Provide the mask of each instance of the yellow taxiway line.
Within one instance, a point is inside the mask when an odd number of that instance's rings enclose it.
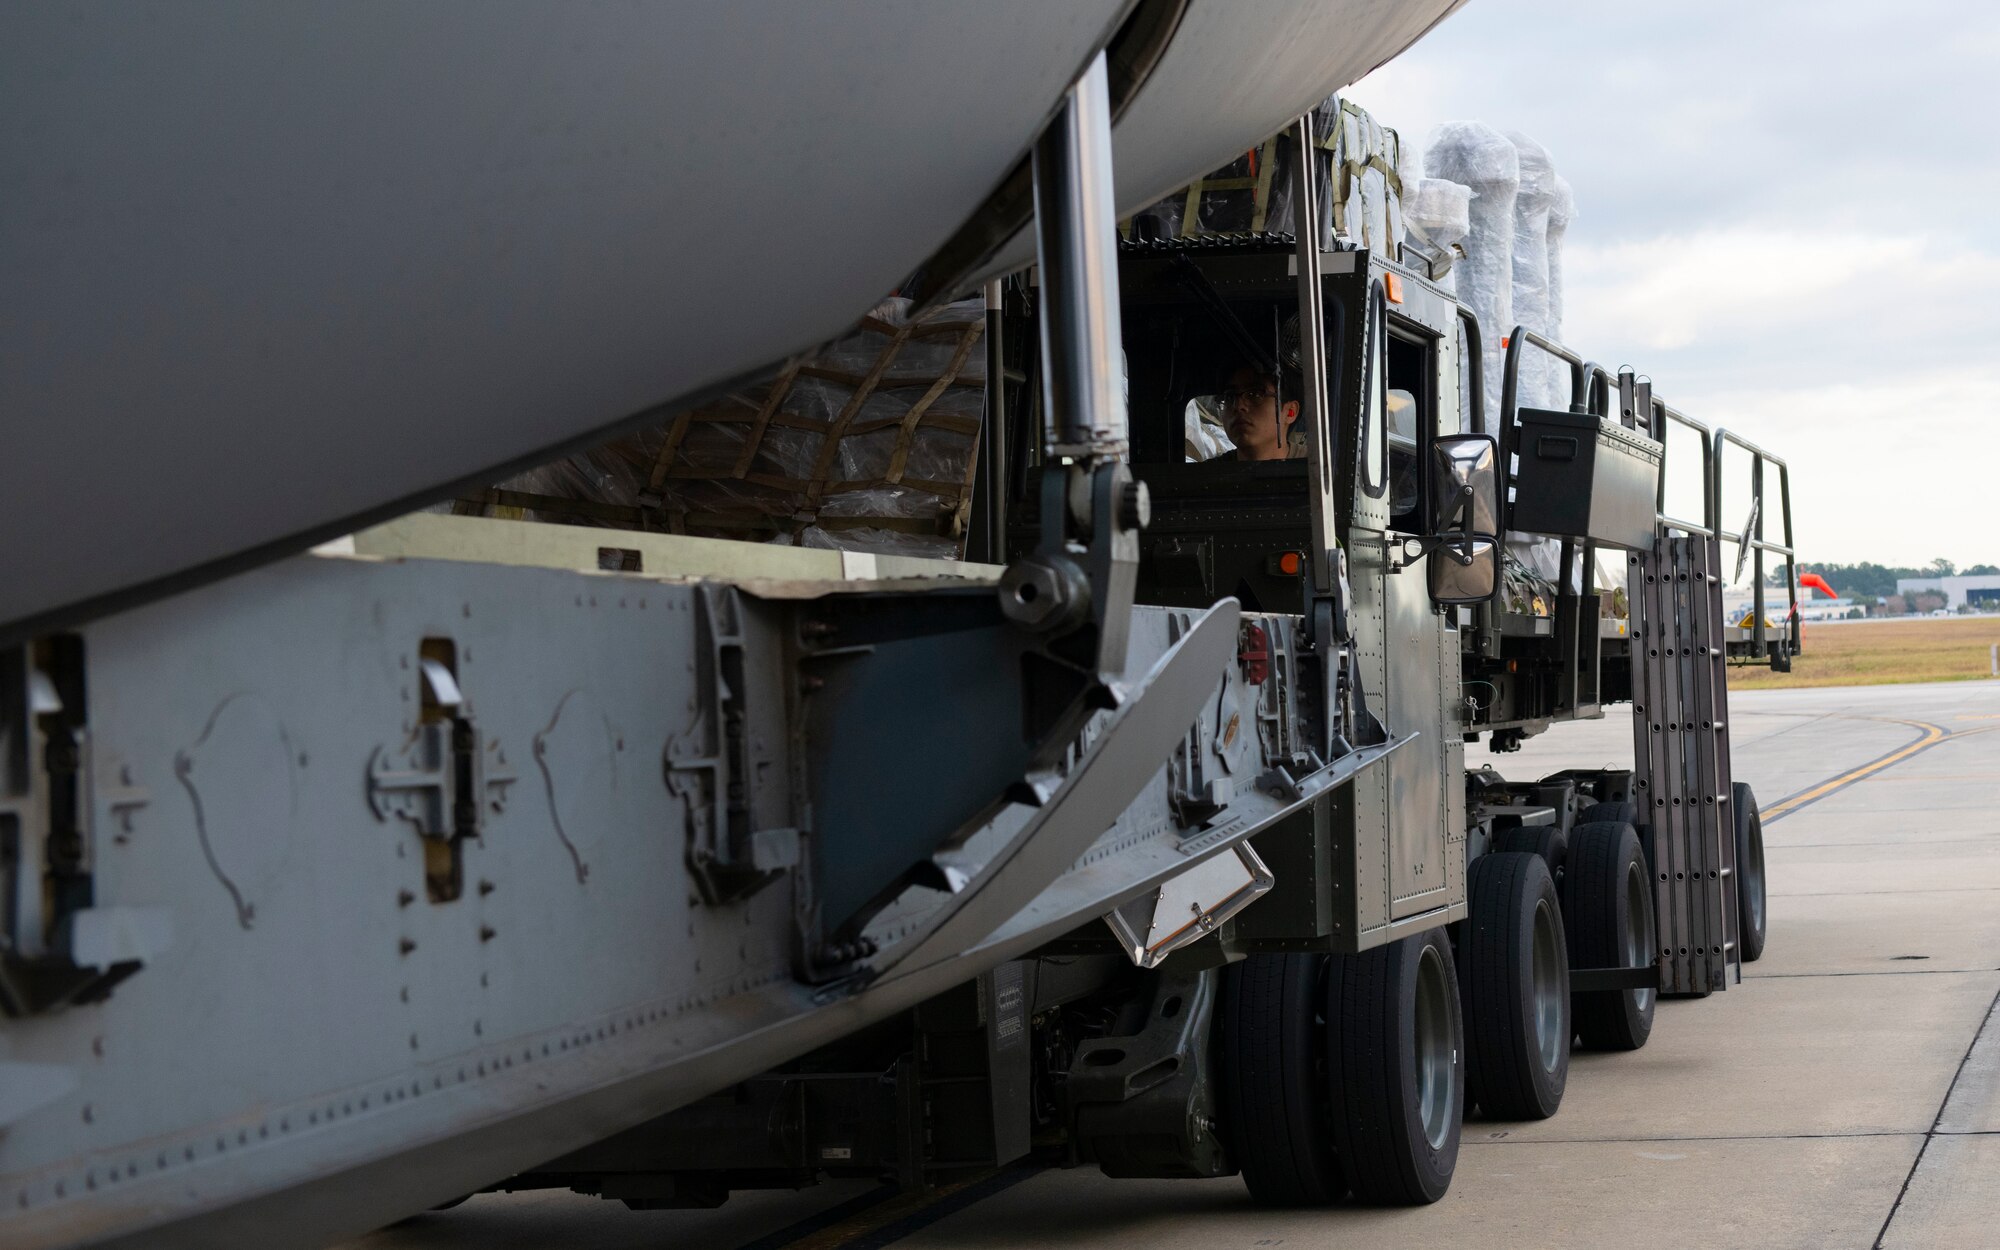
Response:
[[[1770,820],[1898,763],[1948,738],[1981,731],[1969,731],[1956,735],[1935,724],[1889,717],[1870,717],[1866,719],[1906,725],[1923,731],[1918,739],[1893,752],[1857,767],[1761,810],[1761,819]]]

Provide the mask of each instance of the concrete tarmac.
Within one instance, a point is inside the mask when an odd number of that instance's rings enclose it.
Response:
[[[1467,1122],[1452,1191],[1431,1208],[1268,1211],[1251,1205],[1240,1181],[1113,1181],[1090,1169],[1008,1172],[954,1193],[888,1198],[872,1183],[837,1182],[794,1194],[741,1193],[715,1212],[639,1212],[573,1194],[486,1195],[351,1244],[357,1248],[696,1247],[811,1250],[886,1246],[998,1250],[1058,1244],[1112,1250],[1213,1250],[1217,1247],[1436,1246],[1992,1247],[2000,1243],[2000,681],[1741,693],[1733,697],[1736,779],[1752,783],[1765,816],[1770,932],[1766,955],[1723,995],[1662,1002],[1650,1044],[1631,1054],[1576,1053],[1560,1114],[1540,1123]],[[1492,761],[1509,778],[1527,778],[1565,767],[1630,766],[1630,718],[1615,706],[1605,720],[1561,726]]]

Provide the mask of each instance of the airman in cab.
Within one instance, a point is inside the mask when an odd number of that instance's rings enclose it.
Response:
[[[1304,431],[1295,427],[1301,406],[1294,396],[1301,392],[1296,374],[1279,375],[1260,365],[1246,362],[1232,372],[1227,389],[1211,396],[1201,396],[1189,404],[1187,416],[1187,458],[1192,461],[1239,461],[1296,459],[1304,456]]]

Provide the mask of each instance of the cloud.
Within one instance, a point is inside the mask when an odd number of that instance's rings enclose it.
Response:
[[[1456,13],[1416,47],[1354,87],[1351,94],[1420,145],[1439,121],[1480,117],[1536,136],[1577,186],[1593,189],[1579,222],[1650,233],[1725,223],[1742,216],[1836,222],[1874,231],[1947,230],[1972,239],[1984,231],[2000,183],[2000,74],[2000,6],[1909,0],[1893,5],[1833,0],[1762,0],[1755,5],[1696,0],[1670,6],[1607,4],[1599,0],[1482,0]]]
[[[2000,243],[1993,231],[2000,179],[2000,6],[1908,0],[1889,6],[1845,0],[1772,0],[1754,5],[1702,0],[1671,6],[1609,5],[1597,0],[1480,0],[1348,93],[1419,146],[1442,120],[1476,118],[1535,136],[1575,188],[1579,208],[1565,248],[1567,341],[1589,359],[1639,368],[1674,405],[1712,425],[1726,425],[1788,457],[1793,467],[1794,511],[1803,552],[1827,560],[2000,562],[2000,529],[1989,520],[1994,474],[1981,453],[2000,417]]]
[[[1565,250],[1566,273],[1574,275],[1565,301],[1575,328],[1656,349],[1678,349],[1735,338],[1785,317],[1793,325],[1847,315],[1844,305],[1870,283],[1881,283],[1921,259],[1923,243],[1915,239],[1872,240],[1855,232],[1832,230],[1794,232],[1763,228],[1737,228],[1572,247]]]
[[[2000,255],[1951,247],[1926,236],[1880,237],[1827,228],[1786,231],[1748,226],[1580,247],[1567,255],[1569,321],[1563,336],[1591,356],[1632,365],[1653,377],[1658,393],[1706,425],[1732,428],[1784,457],[1793,465],[1794,513],[1802,552],[1819,559],[1917,563],[1943,553],[1961,564],[2000,558],[2000,534],[1983,520],[1988,472],[1971,452],[1990,440],[2000,388],[2000,354],[1967,349],[1965,326],[1992,325],[1987,293],[2000,284]],[[1723,517],[1734,528],[1747,512],[1747,467],[1728,462]]]
[[[1940,340],[1934,318],[1949,317],[1962,325],[1992,319],[1986,305],[2000,281],[2000,253],[1959,246],[1946,237],[1919,235],[1884,235],[1827,226],[1744,226],[1572,245],[1565,249],[1567,333],[1660,351],[1728,354],[1752,342],[1765,351],[1837,345],[1859,349],[1842,367],[1863,370],[1906,367],[1908,349],[1927,345],[1952,352],[1958,336]],[[1896,306],[1906,300],[1923,307],[1927,317],[1898,316]]]
[[[1990,408],[1967,400],[2000,393],[2000,368],[1981,365],[1869,384],[1836,381],[1816,386],[1777,385],[1699,396],[1700,413],[1715,425],[1743,431],[1789,460],[1793,482],[1793,506],[1802,558],[1920,565],[1941,554],[1962,565],[1996,560],[1995,527],[1986,522],[1993,485],[1981,450],[1992,441]],[[1734,455],[1726,464],[1722,514],[1734,529],[1748,506],[1736,485],[1743,482],[1747,467]]]

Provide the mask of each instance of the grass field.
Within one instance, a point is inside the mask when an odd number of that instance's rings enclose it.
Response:
[[[1990,672],[1990,648],[2000,641],[2000,615],[1961,618],[1896,619],[1805,624],[1804,654],[1794,659],[1793,671],[1782,675],[1761,667],[1730,668],[1731,689],[1752,689],[1883,684],[1988,679]]]

